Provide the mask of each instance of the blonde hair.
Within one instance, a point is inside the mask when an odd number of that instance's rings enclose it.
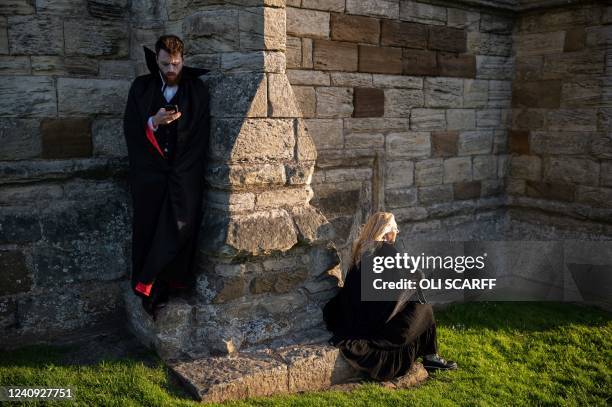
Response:
[[[362,227],[358,237],[353,244],[351,259],[351,267],[358,263],[363,253],[374,250],[382,245],[384,236],[396,226],[394,215],[389,212],[377,212],[370,216],[366,223]]]

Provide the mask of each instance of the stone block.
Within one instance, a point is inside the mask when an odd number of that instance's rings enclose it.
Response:
[[[290,216],[285,210],[279,209],[274,210],[264,211],[241,215],[237,215],[230,220],[226,242],[228,245],[236,250],[254,254],[261,254],[274,250],[281,250],[285,251],[294,246],[297,242],[297,234]]]
[[[11,14],[24,15],[33,14],[36,12],[35,5],[31,2],[27,0],[8,0],[3,2],[0,6],[0,14]]]
[[[210,149],[212,157],[225,161],[235,162],[246,161],[252,162],[259,161],[291,159],[293,155],[295,143],[293,120],[287,119],[214,119],[211,125],[211,132]]]
[[[0,16],[0,54],[8,54],[9,52],[8,37],[7,21],[6,17],[2,16],[1,18]]]
[[[285,50],[286,26],[285,12],[282,8],[262,7],[244,7],[239,10],[239,15],[238,19],[240,32],[239,39],[241,50]]]
[[[475,130],[476,126],[476,113],[474,109],[449,109],[446,111],[447,127],[450,130]]]
[[[446,118],[444,109],[427,109],[415,108],[411,110],[410,123],[410,128],[413,130],[447,130]]]
[[[302,68],[313,68],[313,40],[309,38],[302,38]]]
[[[514,73],[514,66],[513,57],[506,57],[482,55],[476,55],[476,78],[481,79],[512,80]]]
[[[213,78],[209,81],[210,93],[210,114],[214,117],[266,117],[268,113],[268,102],[267,98],[268,90],[268,81],[266,75],[262,73],[236,73],[234,74],[228,74]]]
[[[541,55],[562,53],[564,48],[565,36],[565,31],[552,31],[554,32],[549,32],[526,34],[520,34],[516,36],[516,52],[517,56]]]
[[[42,157],[54,159],[63,158],[88,157],[92,156],[91,120],[86,118],[78,118],[74,119],[66,118],[64,119],[47,119],[42,121],[41,128]]]
[[[29,57],[21,56],[0,56],[0,75],[27,75],[31,74],[31,66]]]
[[[348,14],[367,15],[376,17],[380,17],[392,19],[397,19],[399,16],[399,0],[346,0],[346,13]]]
[[[383,90],[375,88],[366,88],[356,87],[354,90],[354,106],[353,117],[381,117],[385,112],[385,93]]]
[[[481,156],[475,156],[473,159],[473,180],[481,180],[492,179],[497,178],[497,156],[491,155],[483,155]]]
[[[374,74],[372,77],[372,82],[375,87],[384,88],[401,88],[421,90],[423,89],[423,78],[411,76],[398,75],[394,75]]]
[[[0,216],[0,223],[3,227],[0,231],[0,243],[30,243],[41,239],[42,235],[39,214],[30,208],[26,207],[13,207],[9,206],[4,208]]]
[[[415,184],[418,186],[424,186],[442,184],[443,182],[444,172],[443,161],[440,157],[435,159],[430,159],[417,161],[415,165]]]
[[[378,19],[367,17],[333,13],[331,16],[331,40],[354,42],[363,43],[378,44],[380,33],[380,24]]]
[[[403,49],[402,54],[402,75],[438,76],[437,56],[435,51],[412,49]]]
[[[444,183],[448,183],[465,182],[473,180],[472,171],[472,165],[470,157],[452,157],[444,160]]]
[[[525,190],[526,196],[538,199],[548,199],[561,201],[572,202],[575,200],[576,188],[575,184],[568,184],[551,182],[531,181],[526,181]]]
[[[601,162],[601,185],[604,186],[612,186],[612,161],[608,160],[605,160]]]
[[[256,195],[255,205],[255,209],[267,209],[284,206],[291,208],[297,205],[302,205],[308,203],[312,196],[312,190],[307,186],[305,187],[298,187],[274,189],[261,192]]]
[[[392,47],[378,47],[374,46],[360,45],[359,48],[359,71],[362,72],[381,73],[386,74],[398,74],[402,73],[402,53],[401,49]]]
[[[461,182],[453,184],[453,193],[454,199],[459,200],[478,199],[481,195],[481,181],[471,181],[469,182]]]
[[[57,113],[56,91],[53,78],[44,76],[4,76],[0,86],[0,93],[4,96],[0,102],[0,115],[5,116],[38,117],[45,117],[55,116]]]
[[[423,90],[403,89],[384,89],[384,95],[385,117],[409,117],[411,109],[415,107],[422,107],[424,102]]]
[[[385,206],[390,209],[397,208],[408,207],[413,206],[417,204],[417,188],[404,188],[400,189],[391,189],[385,191]]]
[[[249,192],[243,193],[239,193],[226,191],[210,190],[206,190],[206,205],[211,208],[232,212],[237,211],[244,211],[253,210],[255,203],[255,195]]]
[[[509,148],[509,152],[527,155],[530,153],[529,142],[529,131],[525,130],[509,130],[508,136]]]
[[[287,36],[286,41],[286,67],[290,69],[291,68],[300,68],[302,65],[302,39],[298,37]]]
[[[542,160],[538,156],[519,155],[510,157],[509,176],[526,180],[539,181],[542,179]]]
[[[58,109],[60,117],[80,116],[94,114],[123,114],[126,101],[130,85],[129,81],[125,80],[67,78],[58,78],[57,83],[58,105]]]
[[[366,133],[387,132],[403,132],[409,130],[409,120],[406,118],[352,118],[344,120],[344,126],[347,132],[362,132]]]
[[[298,241],[306,243],[312,243],[328,237],[329,229],[329,223],[320,211],[312,206],[309,205],[305,206],[296,206],[291,209],[291,214],[294,220],[298,230]]]
[[[239,20],[239,14],[237,10],[227,9],[221,10],[213,10],[199,11],[189,15],[183,20],[182,27],[183,35],[188,39],[190,44],[189,48],[191,54],[198,54],[224,52],[238,51],[240,41]]]
[[[447,24],[449,27],[462,28],[466,29],[468,32],[473,31],[478,31],[480,19],[480,13],[477,11],[455,8],[447,8]]]
[[[467,36],[465,31],[466,30],[443,26],[429,26],[428,47],[429,49],[449,52],[462,53],[466,51]]]
[[[301,116],[305,118],[311,118],[315,116],[316,104],[316,97],[315,88],[311,86],[292,86],[293,92],[298,105],[301,112]]]
[[[316,110],[317,117],[326,118],[349,117],[353,114],[353,89],[345,87],[321,87],[316,89],[316,100],[317,105]]]
[[[590,153],[592,138],[588,133],[578,132],[558,132],[536,131],[532,131],[529,143],[530,150],[532,154],[545,155],[554,154],[563,155],[582,154],[587,155]]]
[[[286,74],[282,74],[268,73],[268,117],[298,117],[300,112],[293,91]]]
[[[443,184],[441,185],[418,187],[418,200],[419,204],[424,205],[429,205],[442,203],[447,202],[451,202],[453,199],[453,186],[450,184]],[[417,215],[415,220],[422,219],[426,218],[426,211],[425,213]],[[415,211],[419,208],[414,208]]]
[[[489,90],[489,80],[471,79],[463,79],[463,108],[473,108],[486,107],[488,106]]]
[[[342,148],[344,143],[343,134],[343,126],[342,119],[306,119],[304,121],[309,133],[313,140],[317,149],[317,150],[333,148]]]
[[[602,93],[605,93],[603,97],[607,98],[606,90],[602,85],[602,81],[598,79],[590,78],[586,79],[576,79],[564,82],[561,86],[560,106],[566,108],[580,108],[591,107],[595,108],[601,106],[602,100]]]
[[[455,77],[474,78],[476,75],[476,59],[474,55],[459,54],[455,54],[443,52],[438,52],[437,57],[438,73],[440,76],[451,77]]]
[[[407,22],[388,20],[382,20],[381,41],[381,45],[386,46],[396,46],[409,48],[424,49],[427,47],[427,37],[428,33],[427,26],[423,24],[418,24]]]
[[[287,34],[301,37],[324,38],[329,38],[330,22],[330,13],[326,12],[290,7],[286,7],[286,18]]]
[[[512,108],[519,108],[524,107],[531,108],[546,108],[555,109],[560,107],[562,82],[557,80],[540,81],[514,82],[512,92]]]
[[[408,158],[427,157],[431,155],[431,148],[430,135],[428,132],[424,132],[410,131],[412,132],[394,133],[389,133],[386,137],[386,154],[390,157],[404,157]]]
[[[294,85],[303,85],[326,86],[330,86],[330,78],[329,73],[312,70],[288,70],[287,75],[291,84]]]
[[[64,51],[64,36],[62,20],[57,17],[46,17],[35,15],[25,15],[21,16],[10,16],[7,21],[9,50],[11,55],[61,55]]]
[[[432,25],[445,25],[447,21],[447,8],[436,5],[409,0],[400,0],[400,11],[399,16],[400,20],[417,22]]]
[[[577,188],[577,202],[578,202],[596,207],[605,208],[612,208],[612,188],[592,187],[579,185]]]
[[[597,113],[595,109],[582,108],[580,109],[566,109],[563,108],[559,109],[546,111],[546,120],[548,124],[548,129],[552,131],[595,131],[597,127]]]
[[[500,109],[477,109],[476,112],[476,125],[478,129],[485,128],[498,128],[502,127],[502,116],[501,118],[502,110]]]
[[[344,71],[357,71],[358,67],[358,48],[357,44],[346,42],[323,40],[314,40],[313,47],[313,63],[314,69]]]
[[[563,52],[569,52],[578,51],[584,49],[585,45],[586,37],[586,32],[584,27],[574,27],[569,29],[565,32],[565,36],[563,48]]]
[[[92,58],[76,56],[71,57],[51,56],[32,56],[31,61],[32,73],[36,75],[81,75],[94,76],[98,75],[99,70],[98,61]]]
[[[41,153],[41,147],[39,125],[39,121],[35,119],[0,118],[0,143],[4,146],[0,150],[0,160],[21,160],[39,157]]]
[[[220,66],[221,70],[229,72],[261,72],[284,73],[286,65],[285,53],[280,51],[249,51],[247,52],[225,52],[221,54]]]
[[[0,250],[0,264],[3,271],[0,275],[0,296],[3,296],[17,294],[29,291],[32,286],[32,278],[30,273],[26,264],[26,259],[23,252],[16,250]]]
[[[586,49],[581,51],[568,52],[546,55],[544,59],[542,70],[542,79],[562,79],[578,75],[600,75],[604,73],[605,69],[605,51],[597,49]]]
[[[515,22],[513,18],[499,15],[495,14],[481,13],[481,18],[480,31],[485,32],[495,33],[502,34],[511,34],[514,27]]]
[[[459,133],[456,131],[447,131],[445,132],[435,131],[431,133],[432,153],[433,157],[452,157],[458,155],[458,139]]]
[[[455,108],[462,107],[463,103],[463,81],[460,79],[439,77],[441,78],[426,78],[424,81],[424,85],[425,107],[446,107]]]
[[[486,55],[509,56],[512,54],[512,48],[513,44],[512,40],[512,36],[484,33],[476,31],[467,32],[467,52],[471,54]]]
[[[598,161],[590,158],[569,157],[557,156],[549,156],[543,158],[543,181],[550,182],[573,183],[595,186],[599,185],[599,174],[600,166]]]
[[[96,20],[86,21],[80,20],[69,20],[64,22],[65,48],[66,55],[82,55],[95,57],[114,58],[119,59],[129,57],[129,38],[126,34],[128,27],[126,22],[118,22]]]
[[[402,160],[403,161],[387,161],[385,164],[385,189],[390,189],[410,187],[414,184],[414,162]]]
[[[127,157],[127,148],[123,132],[123,119],[106,119],[102,118],[93,120],[91,134],[92,132],[93,156]]]
[[[319,10],[339,12],[343,12],[345,8],[345,0],[304,0],[300,3],[302,7],[308,9],[314,9]],[[297,1],[295,7],[300,7],[299,1]]]
[[[353,133],[346,133],[345,136],[345,144],[346,148],[357,149],[367,149],[372,152],[377,149],[384,149],[384,134]]]
[[[358,73],[336,72],[330,72],[331,84],[333,86],[340,86],[355,87],[372,88],[372,74],[364,73]]]

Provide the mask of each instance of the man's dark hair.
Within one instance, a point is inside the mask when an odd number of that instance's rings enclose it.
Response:
[[[178,37],[174,35],[163,35],[156,41],[155,47],[156,55],[159,55],[160,50],[164,50],[171,55],[176,55],[174,54],[180,53],[181,57],[183,56],[184,46],[183,41]]]

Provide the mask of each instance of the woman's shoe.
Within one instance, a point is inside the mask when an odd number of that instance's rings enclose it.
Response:
[[[452,361],[448,361],[436,354],[431,355],[425,355],[423,358],[423,365],[426,370],[453,370],[458,368],[457,362]]]

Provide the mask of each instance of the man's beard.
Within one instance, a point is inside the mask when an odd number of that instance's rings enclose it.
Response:
[[[163,74],[165,80],[167,85],[169,86],[173,86],[178,84],[179,83],[182,76],[182,72],[179,72],[179,73],[172,77],[168,77],[168,75],[167,74]]]

